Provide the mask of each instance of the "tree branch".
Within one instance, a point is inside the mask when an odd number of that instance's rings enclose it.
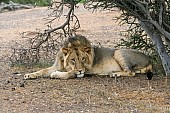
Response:
[[[155,21],[151,18],[149,18],[149,22],[153,24],[160,32],[160,33],[170,40],[170,33],[166,31]]]
[[[159,19],[159,25],[162,26],[163,20],[163,13],[164,9],[163,4],[164,0],[160,0],[161,3],[160,6]]]
[[[76,4],[73,3],[69,5],[71,5],[71,6],[67,15],[67,19],[64,23],[64,24],[60,26],[53,29],[47,30],[46,34],[47,33],[48,34],[57,30],[61,29],[65,32],[64,28],[66,28],[64,27],[70,24],[69,21],[70,23],[71,13],[73,13],[74,9],[74,5]]]

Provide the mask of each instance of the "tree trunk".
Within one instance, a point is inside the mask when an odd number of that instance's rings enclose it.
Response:
[[[151,39],[152,41],[156,47],[158,53],[161,59],[162,63],[166,76],[170,76],[170,57],[166,51],[162,40],[161,35],[157,29],[155,29],[153,25],[148,22],[144,21],[146,22],[139,21],[141,26],[145,31]]]

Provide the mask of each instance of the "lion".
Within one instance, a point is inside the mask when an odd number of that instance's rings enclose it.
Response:
[[[110,77],[121,76],[134,76],[138,73],[151,73],[152,71],[152,65],[148,57],[143,53],[136,50],[130,49],[113,49],[109,48],[99,47],[92,46],[90,41],[86,38],[85,37],[80,35],[76,35],[76,36],[69,38],[65,41],[63,45],[57,54],[55,62],[51,67],[43,69],[39,71],[27,74],[24,75],[24,79],[33,79],[37,78],[44,77],[59,79],[64,79],[77,78],[75,77],[81,78],[85,76],[83,75],[90,74],[105,75],[109,75]]]

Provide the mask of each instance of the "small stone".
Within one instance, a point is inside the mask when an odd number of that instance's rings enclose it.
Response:
[[[20,87],[25,87],[24,83],[22,83],[21,82]]]
[[[13,87],[12,90],[13,91],[17,88]]]

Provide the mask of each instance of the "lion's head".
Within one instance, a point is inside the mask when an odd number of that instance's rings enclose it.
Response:
[[[67,70],[65,71],[75,70],[75,75],[76,73],[77,77],[83,77],[86,70],[90,69],[91,68],[93,63],[94,53],[93,48],[91,46],[90,42],[83,36],[74,36],[76,37],[69,38],[67,42],[65,42],[65,45],[61,48],[62,54],[63,52],[64,68]]]

